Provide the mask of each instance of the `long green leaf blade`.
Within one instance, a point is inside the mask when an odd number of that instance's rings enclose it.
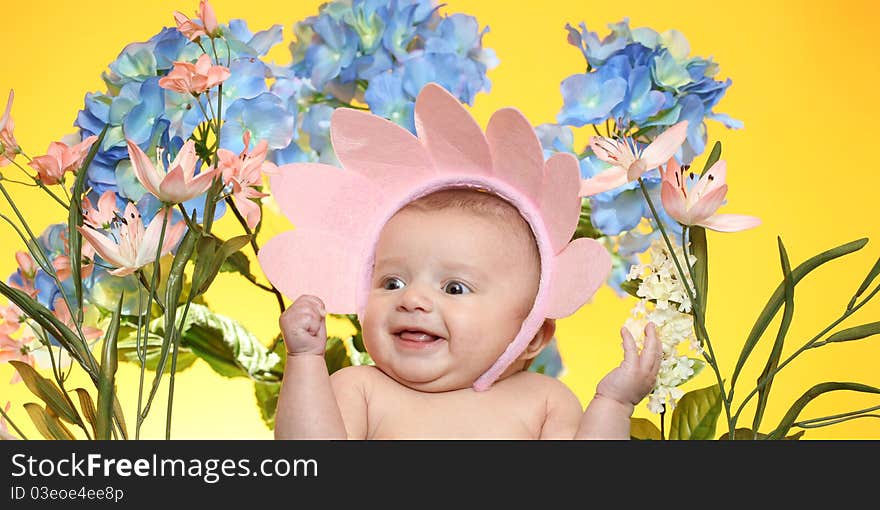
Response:
[[[753,349],[783,303],[785,290],[785,282],[781,282],[761,312],[744,344],[731,379],[731,389],[733,389],[739,374]],[[819,254],[797,266],[792,272],[792,283],[796,285],[799,281],[816,268],[830,261],[861,249],[868,241],[867,237],[838,246]]]
[[[94,402],[87,390],[83,388],[76,388],[75,390],[78,395],[82,412],[86,420],[91,426],[94,437],[97,437],[97,422],[96,418],[97,414]]]
[[[812,400],[820,395],[833,391],[847,390],[868,393],[880,394],[880,389],[859,383],[847,382],[826,382],[815,385],[808,390],[794,403],[773,432],[768,435],[768,439],[778,439],[786,435],[804,407]]]
[[[720,158],[722,149],[721,143],[720,141],[716,141],[710,154],[707,160],[701,173],[701,176],[705,174]]]
[[[752,430],[757,432],[760,428],[760,424],[769,398],[771,388],[774,378],[774,373],[777,367],[783,350],[784,342],[792,320],[794,311],[794,293],[795,287],[792,278],[789,258],[781,237],[777,236],[778,246],[781,266],[782,266],[784,286],[784,302],[783,317],[771,352],[763,371],[758,378],[757,383],[759,385],[757,406],[755,411]]]
[[[812,344],[809,348],[816,348],[829,343],[844,342],[858,340],[872,336],[880,333],[880,322],[874,322],[845,329],[835,333],[826,339]]]
[[[57,417],[53,416],[45,409],[35,403],[25,403],[24,407],[38,431],[47,439],[52,440],[74,440],[75,436],[69,431]]]
[[[9,362],[16,370],[30,391],[36,396],[45,402],[47,406],[62,418],[72,424],[83,424],[76,410],[70,404],[60,389],[53,382],[39,374],[35,369],[26,363],[16,360],[10,360]]]
[[[863,294],[868,287],[873,281],[880,273],[880,256],[875,263],[862,283],[850,301],[847,307],[847,310],[851,309],[855,304],[856,300]]]
[[[76,174],[72,191],[71,200],[68,216],[68,235],[69,257],[72,279],[74,284],[77,309],[71,311],[74,319],[77,323],[82,322],[82,306],[83,300],[81,270],[82,242],[82,236],[76,228],[83,225],[82,198],[85,178],[89,167],[97,152],[110,125],[106,124],[96,140],[91,147],[82,165]]]
[[[109,440],[112,432],[113,404],[115,397],[115,376],[118,364],[117,351],[117,338],[119,330],[119,324],[124,294],[123,292],[106,332],[103,343],[100,376],[98,385],[97,412],[97,426],[96,439],[103,440]]]

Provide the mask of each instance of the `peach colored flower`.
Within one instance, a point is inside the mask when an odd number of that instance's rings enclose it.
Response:
[[[207,0],[201,0],[199,5],[198,16],[198,20],[201,24],[197,23],[197,20],[191,19],[187,16],[179,11],[175,11],[173,15],[179,31],[191,41],[193,41],[203,35],[213,37],[218,34],[218,24],[215,13]]]
[[[639,151],[630,140],[615,140],[610,138],[594,136],[590,138],[590,146],[594,154],[601,160],[614,166],[589,179],[582,180],[579,196],[589,196],[618,187],[630,181],[637,180],[642,174],[663,164],[677,151],[686,138],[688,121],[681,121],[672,126],[659,135],[644,149]]]
[[[247,152],[250,140],[250,133],[246,131],[244,137],[244,149],[238,156],[226,149],[218,149],[218,168],[222,173],[224,185],[231,186],[233,200],[237,208],[243,215],[249,228],[253,229],[259,222],[261,217],[261,208],[250,199],[269,196],[268,194],[257,191],[254,187],[262,184],[262,172],[276,169],[273,163],[265,161],[268,145],[265,140],[259,142],[252,153]]]
[[[35,366],[35,358],[32,352],[32,348],[28,345],[35,341],[35,337],[23,335],[17,339],[10,337],[11,333],[7,334],[0,332],[0,362],[8,362],[13,360],[20,361],[29,365]],[[22,380],[17,371],[15,371],[9,384],[16,384]]]
[[[14,122],[10,114],[14,96],[14,91],[10,90],[5,111],[0,121],[0,168],[12,163],[15,156],[19,151],[19,147],[13,133],[14,129]]]
[[[683,225],[695,225],[723,232],[735,232],[755,227],[761,223],[760,219],[752,216],[732,214],[715,214],[716,210],[723,204],[728,188],[726,181],[726,164],[724,160],[720,160],[713,164],[697,182],[689,190],[684,175],[687,169],[680,166],[672,157],[665,168],[661,168],[662,183],[661,198],[664,208],[670,216]],[[690,179],[694,179],[696,174],[690,173]]]
[[[109,272],[117,276],[124,276],[132,273],[147,264],[154,261],[158,247],[163,221],[170,220],[171,210],[165,207],[156,215],[145,229],[142,222],[140,214],[134,204],[129,203],[126,207],[122,221],[123,225],[117,231],[118,241],[108,237],[96,229],[89,227],[77,227],[80,232],[104,260],[118,268]],[[161,254],[167,254],[181,237],[185,228],[184,221],[167,225]]]
[[[68,244],[65,242],[65,255],[60,255],[55,258],[52,263],[59,281],[64,281],[71,276],[71,269]],[[82,243],[81,252],[82,259],[80,273],[81,278],[87,278],[93,272],[94,266],[93,260],[95,251],[93,247],[88,243]]]
[[[74,331],[76,328],[71,312],[65,300],[59,297],[55,299],[54,306],[53,315]],[[99,338],[104,333],[101,329],[85,325],[81,325],[81,329],[83,336],[86,340],[93,340]]]
[[[198,159],[195,150],[194,141],[187,140],[171,164],[169,170],[161,168],[161,164],[156,167],[139,146],[130,140],[127,140],[128,152],[138,181],[151,193],[165,204],[175,204],[187,201],[203,193],[211,186],[213,179],[218,172],[217,168],[203,171],[196,177],[194,173]]]
[[[35,298],[38,292],[35,286],[34,280],[36,273],[36,264],[34,260],[28,252],[21,251],[17,251],[15,256],[21,276],[22,286],[13,281],[8,282],[10,286],[28,294],[30,297]]]
[[[0,414],[0,439],[5,440],[15,440],[20,439],[9,432],[5,418]],[[11,407],[11,403],[9,400],[4,407],[4,413],[8,415],[8,413]]]
[[[116,194],[113,190],[108,190],[103,193],[99,199],[96,207],[93,206],[88,198],[84,196],[82,202],[83,218],[84,222],[95,228],[109,228],[113,220],[119,211],[116,205]]]
[[[223,66],[213,65],[211,59],[208,55],[202,54],[195,63],[176,61],[172,70],[158,82],[160,87],[185,94],[198,95],[228,79],[230,75],[229,69]]]
[[[37,178],[45,184],[57,184],[63,181],[63,175],[67,172],[76,173],[80,168],[92,144],[97,140],[97,136],[92,135],[76,145],[70,146],[62,142],[52,142],[48,149],[47,154],[33,158],[29,165],[37,171]]]

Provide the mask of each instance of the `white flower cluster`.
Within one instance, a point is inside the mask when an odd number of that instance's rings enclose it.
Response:
[[[664,408],[673,409],[684,392],[678,387],[694,376],[697,370],[702,367],[702,362],[681,352],[688,349],[695,355],[702,355],[702,350],[694,333],[692,316],[684,312],[690,312],[691,305],[680,279],[676,268],[662,239],[652,242],[649,264],[633,265],[628,279],[642,279],[636,295],[643,298],[636,304],[624,325],[632,335],[639,347],[644,346],[644,329],[648,322],[654,323],[662,346],[663,354],[656,382],[648,401],[649,411],[659,414]],[[678,261],[684,261],[684,255],[679,247],[675,245]],[[692,255],[689,262],[692,266],[696,259]],[[678,303],[679,307],[669,306],[669,302]],[[656,304],[649,302],[656,299]]]
[[[650,249],[650,261],[646,264],[636,264],[631,267],[628,277],[629,280],[640,279],[641,283],[637,292],[638,296],[644,299],[655,299],[658,310],[668,308],[670,302],[677,303],[679,311],[688,313],[691,309],[691,303],[683,286],[676,266],[662,238],[657,238],[652,243]],[[685,259],[684,254],[680,246],[673,244],[676,258],[682,263]],[[688,283],[693,289],[687,266],[682,266]],[[687,264],[692,266],[697,259],[691,254]]]

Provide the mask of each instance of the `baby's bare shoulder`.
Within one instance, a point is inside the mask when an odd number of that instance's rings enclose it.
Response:
[[[564,383],[556,378],[534,372],[524,371],[516,374],[507,379],[513,383],[510,388],[520,394],[526,394],[547,399],[548,405],[568,405],[570,408],[573,402],[580,406],[579,400],[572,390]]]
[[[331,381],[334,385],[337,384],[349,385],[356,384],[372,384],[380,373],[376,367],[369,365],[359,365],[357,366],[348,366],[335,371],[330,376]]]

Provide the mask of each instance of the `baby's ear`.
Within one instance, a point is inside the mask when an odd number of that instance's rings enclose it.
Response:
[[[544,347],[548,344],[555,334],[556,324],[555,319],[545,319],[545,320],[541,327],[537,333],[520,356],[519,359],[524,360],[532,359],[538,355]]]

